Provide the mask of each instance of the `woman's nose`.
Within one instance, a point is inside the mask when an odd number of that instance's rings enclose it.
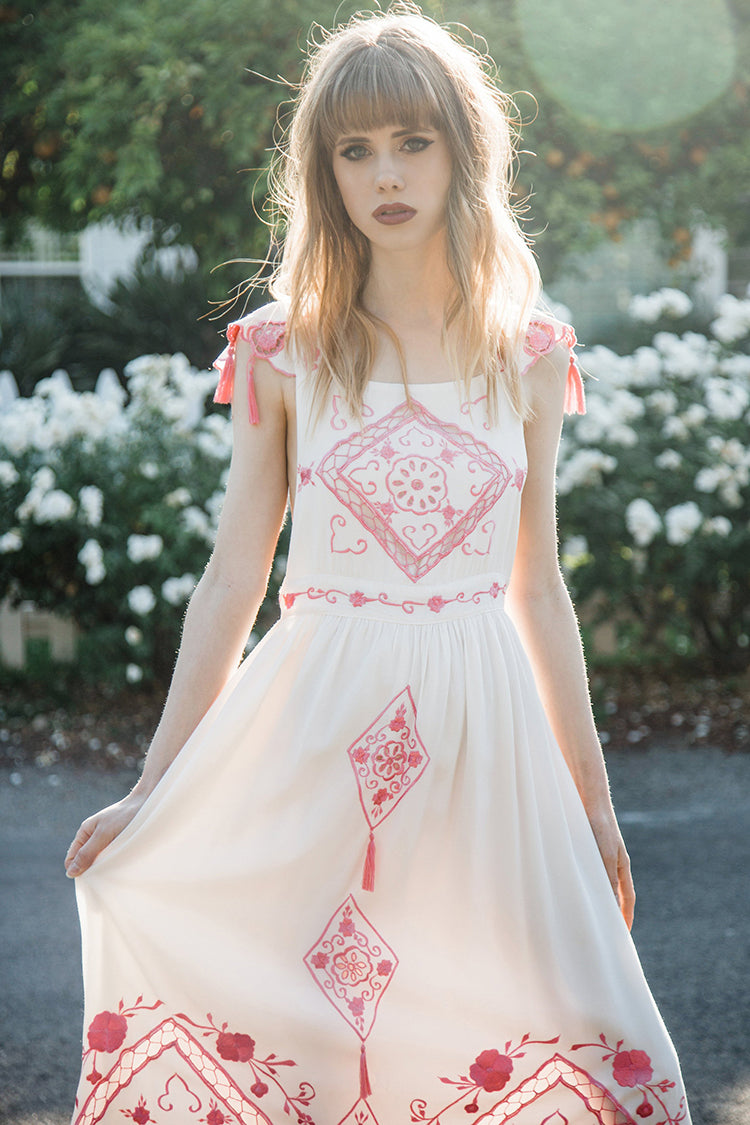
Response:
[[[376,188],[381,191],[396,190],[403,188],[404,184],[403,176],[395,166],[392,158],[388,157],[383,159],[379,164],[376,173]]]

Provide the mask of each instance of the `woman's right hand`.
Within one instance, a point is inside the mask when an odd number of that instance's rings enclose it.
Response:
[[[75,878],[89,868],[97,857],[124,829],[132,820],[145,801],[147,795],[133,792],[118,802],[107,807],[83,821],[71,844],[64,861],[67,877]]]

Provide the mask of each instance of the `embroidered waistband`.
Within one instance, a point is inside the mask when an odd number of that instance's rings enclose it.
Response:
[[[285,581],[279,594],[282,616],[292,612],[309,612],[376,619],[428,623],[469,616],[502,609],[508,582],[492,575],[486,575],[466,582],[447,584],[441,587],[420,585],[410,590],[402,586],[390,590],[383,584],[367,582],[349,586],[346,580],[312,578],[299,582]]]

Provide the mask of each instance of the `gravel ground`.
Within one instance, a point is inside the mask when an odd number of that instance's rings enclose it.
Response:
[[[639,899],[634,935],[648,978],[681,1058],[695,1125],[748,1125],[750,1118],[750,899],[747,874],[750,864],[750,755],[685,746],[610,751],[608,761],[614,796],[634,866]],[[61,858],[82,817],[123,794],[134,780],[134,770],[120,767],[108,771],[51,761],[46,764],[17,764],[0,768],[0,879],[3,891],[0,923],[0,1121],[6,1125],[67,1125],[78,1072],[82,1011],[78,935],[73,889],[62,873]]]

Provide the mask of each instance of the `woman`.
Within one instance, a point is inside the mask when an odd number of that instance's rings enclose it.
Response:
[[[510,207],[511,130],[508,105],[473,52],[414,10],[358,19],[332,35],[310,59],[277,184],[289,218],[283,256],[272,290],[278,300],[230,326],[217,398],[233,402],[234,454],[216,547],[189,606],[172,686],[139,783],[127,798],[83,822],[65,862],[78,881],[86,984],[84,1062],[74,1121],[306,1122],[374,1125],[475,1120],[526,1123],[689,1122],[678,1065],[630,941],[634,896],[627,855],[615,818],[589,700],[576,620],[557,563],[553,477],[563,409],[584,409],[571,329],[537,313],[538,272]],[[267,579],[288,496],[294,517],[281,620],[237,670]]]

